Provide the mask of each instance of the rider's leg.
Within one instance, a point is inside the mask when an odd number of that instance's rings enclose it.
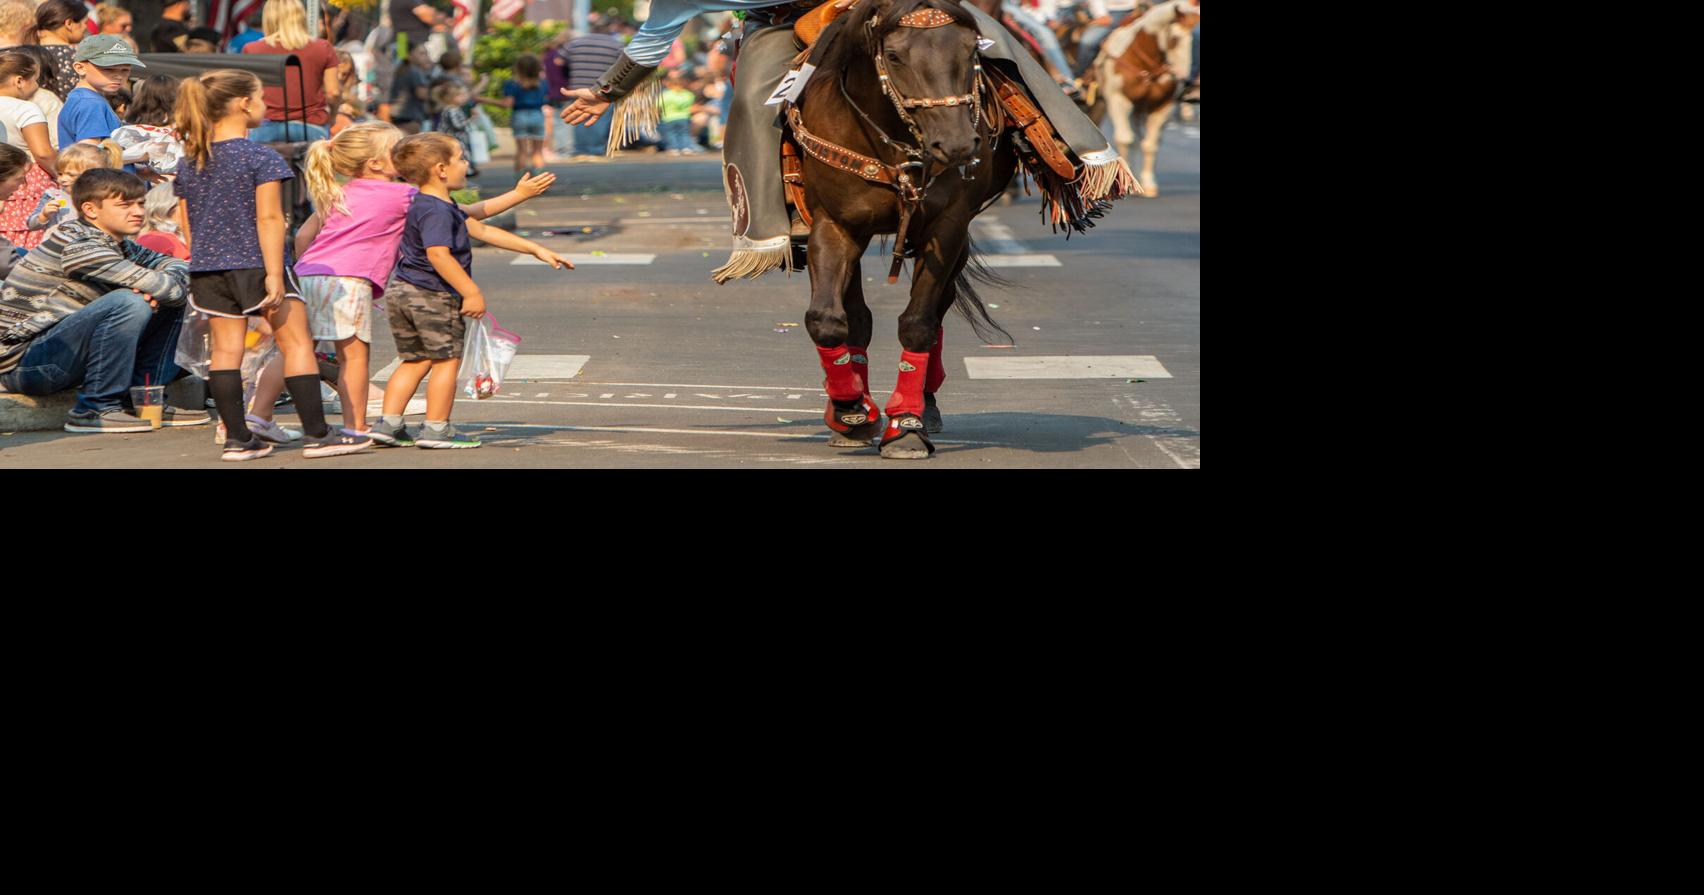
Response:
[[[740,49],[731,110],[724,136],[724,181],[733,218],[734,250],[727,263],[711,274],[718,283],[737,277],[754,277],[790,264],[789,222],[780,170],[779,152],[782,137],[777,106],[763,105],[787,71],[787,63],[800,51],[790,25],[763,28],[747,35]]]

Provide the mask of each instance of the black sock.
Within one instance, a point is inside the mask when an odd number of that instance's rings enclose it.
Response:
[[[253,436],[246,425],[243,384],[240,370],[211,370],[209,377],[209,391],[215,402],[218,413],[226,428],[228,439],[243,442],[251,440]]]
[[[317,373],[285,378],[285,383],[303,426],[304,431],[308,436],[317,438],[324,437],[328,432],[321,395],[319,377]]]
[[[340,374],[340,368],[339,364],[322,360],[319,363],[319,378],[326,383],[336,387]]]

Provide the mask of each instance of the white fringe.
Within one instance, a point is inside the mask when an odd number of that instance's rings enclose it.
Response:
[[[1144,191],[1125,161],[1115,156],[1111,161],[1089,162],[1085,159],[1084,170],[1080,176],[1079,192],[1086,200],[1117,199],[1131,195],[1145,195]]]
[[[618,100],[611,109],[611,128],[605,155],[612,156],[623,146],[640,138],[659,139],[660,101],[662,90],[662,79],[653,77],[628,95]]]
[[[756,278],[768,272],[789,266],[791,249],[787,244],[775,249],[743,249],[734,251],[726,264],[712,272],[711,276],[719,285],[735,278]]]

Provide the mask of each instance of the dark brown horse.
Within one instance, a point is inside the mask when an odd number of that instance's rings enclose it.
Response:
[[[942,428],[935,396],[946,376],[941,354],[944,316],[956,305],[980,338],[1009,337],[989,316],[965,274],[978,270],[969,236],[970,221],[1012,180],[1018,161],[979,60],[977,26],[954,0],[859,0],[823,39],[831,41],[789,120],[803,152],[806,204],[812,224],[807,254],[812,294],[805,324],[821,356],[831,400],[825,414],[833,445],[865,447],[879,432],[882,457],[924,458],[935,450],[926,433]],[[890,421],[884,431],[869,387],[868,360],[874,322],[864,296],[860,258],[874,237],[898,233],[892,269],[898,271],[900,251],[913,258],[910,302],[899,318],[899,380],[885,409]]]

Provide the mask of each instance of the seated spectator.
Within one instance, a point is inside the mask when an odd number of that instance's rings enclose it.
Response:
[[[14,267],[0,294],[0,383],[13,392],[40,396],[80,386],[74,408],[68,413],[64,430],[76,433],[139,433],[151,431],[152,425],[125,410],[131,386],[169,383],[179,372],[173,358],[188,291],[188,265],[183,261],[146,249],[128,238],[143,229],[145,184],[133,175],[107,168],[85,171],[73,186],[72,199],[81,219],[61,226]],[[204,425],[211,421],[205,411],[166,407],[163,426]]]
[[[86,171],[96,168],[120,168],[122,164],[121,148],[115,142],[108,140],[99,145],[87,142],[74,143],[59,152],[56,162],[58,187],[46,190],[30,214],[27,227],[32,230],[46,230],[54,226],[78,219],[76,209],[72,207],[71,189],[78,177]]]
[[[175,107],[178,79],[167,75],[150,75],[137,84],[129,111],[123,116],[126,123],[162,127],[171,127]]]
[[[27,170],[35,164],[34,159],[27,152],[0,142],[0,204],[6,203],[25,183]],[[24,252],[0,234],[0,281],[4,280]]]
[[[53,57],[53,76],[51,80],[44,74],[40,86],[53,91],[62,101],[75,85],[76,77],[72,70],[75,48],[88,34],[85,22],[89,13],[81,0],[44,0],[37,9],[36,20],[37,35],[42,49]]]
[[[190,31],[184,46],[184,52],[192,54],[212,54],[220,52],[219,47],[222,39],[220,33],[216,30],[204,27],[198,27]]]
[[[133,28],[133,17],[131,13],[115,2],[99,4],[96,8],[95,13],[100,33],[106,34],[129,35]]]
[[[336,54],[327,40],[313,38],[308,31],[304,8],[300,0],[267,0],[263,13],[265,36],[263,40],[247,44],[242,50],[245,55],[294,55],[301,61],[303,81],[300,85],[294,77],[286,78],[283,87],[265,87],[263,91],[266,105],[265,121],[250,132],[249,139],[258,142],[269,142],[326,139],[329,135],[330,116],[327,102],[341,95]],[[305,116],[308,127],[305,137],[300,122]],[[305,85],[306,96],[300,95]]]
[[[165,19],[149,33],[150,52],[161,53],[181,53],[189,35],[189,29],[180,22]]]
[[[30,0],[0,0],[0,49],[35,43],[34,31],[36,10]]]
[[[49,138],[52,146],[56,149],[60,147],[58,121],[63,102],[61,97],[44,86],[39,86],[35,93],[27,98],[40,109],[49,126]],[[54,82],[60,74],[53,57],[45,47],[30,45],[9,48],[6,52],[27,54],[35,58],[40,68],[38,84],[43,85]],[[74,84],[77,76],[68,63],[65,69],[70,75]]]
[[[250,43],[264,39],[265,34],[262,29],[264,9],[264,5],[256,7],[244,21],[244,30],[240,33],[231,38],[227,49],[229,53],[242,53],[245,46]]]
[[[185,261],[189,260],[190,254],[189,248],[179,235],[178,216],[179,202],[170,184],[166,183],[151,188],[145,196],[144,205],[146,216],[142,233],[136,238],[136,242],[144,247]]]

